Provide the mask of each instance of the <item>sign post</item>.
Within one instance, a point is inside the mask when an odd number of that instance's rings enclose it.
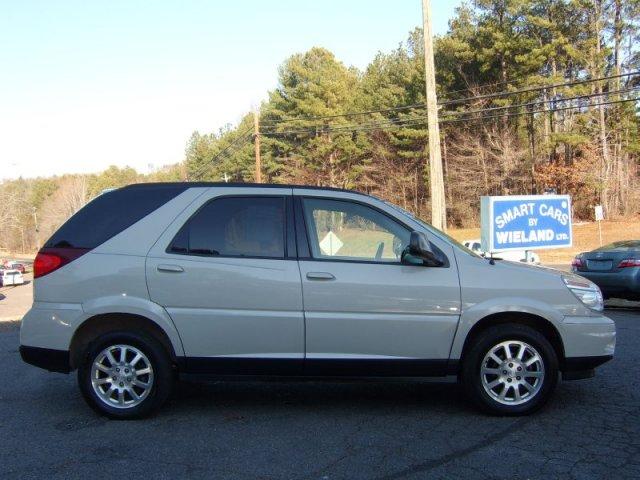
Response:
[[[572,242],[571,198],[567,195],[531,195],[527,196],[481,196],[481,237],[482,249],[487,252],[514,250],[549,249],[553,248],[570,247]]]
[[[602,246],[602,238],[601,221],[604,220],[604,215],[603,206],[601,205],[596,205],[595,208],[595,218],[598,223],[599,233],[599,238],[600,246]]]

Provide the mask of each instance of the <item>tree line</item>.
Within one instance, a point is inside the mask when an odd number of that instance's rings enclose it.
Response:
[[[639,171],[640,137],[638,112],[640,83],[640,0],[478,0],[460,7],[449,23],[449,32],[435,39],[435,59],[448,222],[452,226],[475,226],[479,221],[479,196],[552,192],[572,194],[575,217],[589,219],[596,204],[603,205],[608,217],[637,214],[640,209]],[[360,190],[389,200],[428,220],[430,213],[422,31],[416,28],[394,51],[378,53],[364,70],[348,67],[327,50],[319,47],[288,57],[278,69],[278,84],[258,109],[262,181],[334,186]],[[254,112],[247,112],[238,123],[209,133],[194,132],[187,144],[184,162],[146,177],[127,169],[112,168],[100,175],[59,177],[52,179],[22,180],[0,184],[0,198],[10,189],[26,189],[28,201],[18,216],[29,223],[33,210],[55,200],[59,213],[47,220],[54,225],[77,206],[68,191],[84,191],[85,201],[105,186],[118,186],[128,182],[178,179],[249,182],[255,180],[254,137]]]
[[[449,223],[460,226],[477,224],[480,195],[539,193],[550,190],[573,195],[576,216],[588,218],[594,204],[602,204],[610,217],[638,212],[640,195],[637,191],[639,138],[636,100],[640,86],[638,41],[640,25],[640,3],[636,0],[479,0],[458,9],[447,34],[435,39],[435,55]],[[363,72],[343,65],[331,52],[319,47],[290,57],[280,66],[278,86],[260,107],[260,128],[263,174],[267,181],[325,185],[353,188],[381,196],[428,219],[429,207],[422,31],[416,28],[395,51],[378,54]],[[194,133],[187,146],[186,164],[188,179],[251,181],[254,177],[254,154],[252,140],[253,113],[248,113],[237,125],[206,134]]]

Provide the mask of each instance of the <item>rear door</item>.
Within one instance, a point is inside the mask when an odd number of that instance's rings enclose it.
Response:
[[[230,374],[299,373],[304,355],[304,327],[300,275],[296,260],[295,240],[286,232],[294,227],[290,188],[216,188],[181,215],[157,242],[148,256],[146,269],[151,300],[165,307],[174,322],[183,342],[188,368],[193,371]]]
[[[351,197],[325,198],[326,193],[310,190],[295,190],[301,194],[296,200],[297,229],[306,323],[306,349],[305,372],[312,374],[343,375],[437,375],[445,372],[452,342],[460,312],[460,291],[457,270],[451,247],[443,243],[433,245],[447,262],[444,267],[426,267],[422,265],[405,265],[400,262],[400,253],[407,246],[412,229],[387,211]]]

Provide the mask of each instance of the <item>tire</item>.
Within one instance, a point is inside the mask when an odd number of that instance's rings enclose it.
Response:
[[[78,382],[82,395],[91,408],[101,414],[113,419],[136,419],[148,416],[156,412],[165,402],[171,393],[174,377],[172,364],[167,351],[156,339],[142,332],[116,331],[101,336],[88,345],[78,369]],[[121,356],[124,350],[124,362]]]
[[[493,326],[480,333],[463,357],[461,376],[462,383],[468,397],[484,412],[494,415],[509,416],[526,415],[534,412],[543,407],[550,397],[556,387],[558,378],[558,358],[552,345],[539,331],[523,325],[509,323]],[[512,353],[507,356],[507,351]],[[522,359],[518,358],[521,353]]]

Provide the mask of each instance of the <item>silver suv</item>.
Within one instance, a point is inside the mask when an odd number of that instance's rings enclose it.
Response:
[[[150,414],[165,402],[179,373],[199,373],[219,376],[390,377],[457,376],[472,399],[487,412],[505,415],[527,414],[541,407],[553,392],[560,371],[565,380],[591,377],[595,367],[613,358],[616,325],[602,314],[602,296],[597,286],[578,275],[480,257],[452,239],[399,208],[368,195],[337,189],[273,185],[179,183],[133,185],[100,195],[65,223],[40,250],[35,261],[34,304],[22,321],[20,353],[25,362],[53,371],[68,373],[76,369],[81,392],[91,407],[112,418],[133,418]]]

